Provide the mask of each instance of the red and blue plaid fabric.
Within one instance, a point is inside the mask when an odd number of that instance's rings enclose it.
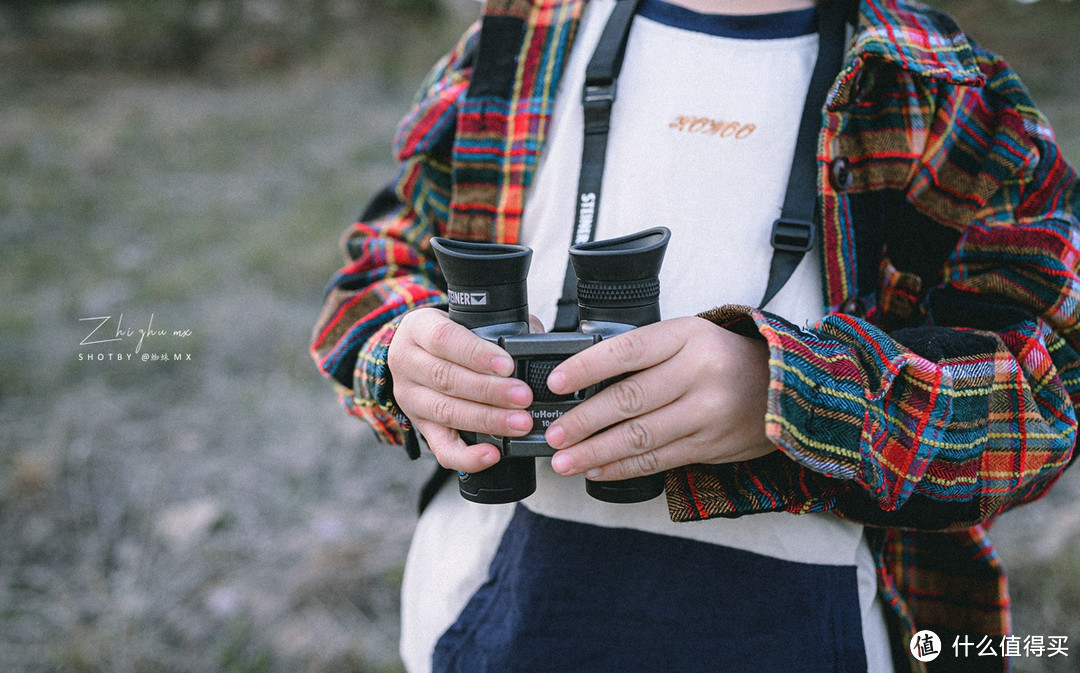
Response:
[[[772,353],[767,432],[781,451],[749,463],[688,467],[668,473],[667,492],[672,519],[686,521],[773,511],[833,513],[868,525],[883,597],[890,606],[901,645],[918,629],[933,629],[948,643],[953,635],[1003,636],[1009,629],[1007,584],[984,528],[997,514],[1043,495],[1072,459],[1080,388],[1080,225],[1080,185],[1022,84],[1002,60],[972,44],[946,15],[922,5],[898,0],[863,0],[852,45],[823,112],[818,158],[826,318],[806,329],[748,307],[724,306],[704,315],[720,324],[765,339]],[[518,237],[525,196],[543,147],[553,101],[584,4],[582,0],[490,1],[483,18],[485,45],[475,27],[435,69],[394,141],[403,168],[396,187],[403,207],[352,227],[343,241],[348,263],[332,280],[313,338],[312,352],[321,369],[337,383],[348,410],[369,422],[384,442],[402,443],[406,421],[394,406],[385,353],[400,315],[412,308],[445,302],[427,239],[434,235],[514,243]],[[868,254],[855,233],[865,218],[883,221],[883,237]],[[942,257],[927,267],[924,245],[947,240]],[[1008,667],[1007,658],[979,661],[999,671]],[[913,657],[901,656],[896,663],[926,670]],[[499,44],[514,45],[513,53],[498,53]]]

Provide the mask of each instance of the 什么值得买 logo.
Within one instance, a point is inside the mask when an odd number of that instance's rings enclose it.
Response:
[[[937,658],[941,652],[941,641],[938,635],[932,631],[924,630],[915,634],[911,639],[909,645],[909,649],[913,657],[921,662],[928,662]]]

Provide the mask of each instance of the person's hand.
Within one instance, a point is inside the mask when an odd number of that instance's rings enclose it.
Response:
[[[546,441],[558,450],[552,460],[552,467],[563,476],[584,472],[589,479],[604,481],[642,476],[689,464],[734,462],[762,456],[776,449],[764,433],[768,382],[768,349],[764,342],[737,335],[701,318],[688,316],[648,325],[600,342],[559,364],[548,377],[548,386],[555,394],[568,394],[628,372],[638,372],[606,388],[562,416],[546,430]]]
[[[449,469],[474,473],[491,466],[500,459],[499,448],[487,443],[468,446],[457,431],[480,432],[498,436],[523,436],[534,425],[530,414],[523,410],[532,403],[532,392],[526,383],[511,377],[514,370],[513,360],[503,349],[477,336],[466,328],[453,322],[443,310],[423,308],[409,313],[403,318],[395,333],[388,350],[387,363],[393,377],[393,392],[397,405],[424,437],[440,464]]]

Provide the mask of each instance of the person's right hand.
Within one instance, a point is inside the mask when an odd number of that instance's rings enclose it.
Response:
[[[468,446],[457,431],[477,432],[500,436],[524,436],[531,428],[534,420],[525,410],[532,402],[532,393],[527,384],[511,376],[514,370],[513,360],[503,349],[453,322],[445,312],[434,308],[420,308],[405,315],[392,338],[386,361],[393,377],[393,395],[399,408],[425,438],[429,447],[441,465],[449,469],[471,473],[478,472],[496,463],[500,457],[500,449],[488,443]]]

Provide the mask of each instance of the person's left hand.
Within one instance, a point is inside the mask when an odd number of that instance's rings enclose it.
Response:
[[[766,396],[769,382],[768,351],[765,342],[740,336],[697,316],[660,321],[605,340],[561,362],[548,376],[548,386],[555,394],[567,394],[630,372],[638,372],[613,384],[563,415],[546,430],[546,441],[557,450],[551,466],[562,475],[585,473],[587,478],[600,481],[626,479],[691,464],[736,462],[762,456],[776,449],[765,435]]]

